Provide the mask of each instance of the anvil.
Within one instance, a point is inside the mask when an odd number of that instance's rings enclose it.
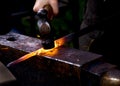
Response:
[[[82,85],[83,86],[87,86],[85,82],[84,84],[84,80],[90,80],[86,82],[88,82],[91,81],[91,86],[93,86],[92,84],[96,84],[96,86],[99,84],[99,80],[98,79],[102,79],[101,78],[102,73],[106,72],[111,69],[116,68],[116,66],[103,61],[102,59],[102,55],[97,54],[72,48],[63,46],[59,46],[61,47],[57,47],[54,51],[55,53],[57,50],[57,53],[53,55],[49,54],[53,52],[50,52],[43,55],[45,56],[33,56],[33,57],[26,60],[10,67],[9,68],[11,71],[16,77],[20,86],[25,86],[27,85],[32,86],[34,83],[34,86],[43,85],[50,85],[54,86],[58,85],[62,86],[66,84],[66,86],[79,86],[81,83]],[[0,53],[1,57],[0,60],[6,65],[10,62],[21,57],[22,56],[26,54],[36,50],[42,47],[41,42],[41,40],[39,39],[27,36],[16,33],[10,32],[10,33],[3,35],[0,36]],[[95,80],[97,80],[97,85],[96,83],[92,82]],[[94,77],[94,79],[91,79],[91,76]],[[88,76],[90,76],[90,79],[88,79]]]

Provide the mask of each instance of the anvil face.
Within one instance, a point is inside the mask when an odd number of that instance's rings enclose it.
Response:
[[[56,48],[52,51],[48,51],[48,53],[44,53],[42,56],[56,61],[56,59],[61,62],[70,64],[75,65],[79,67],[85,63],[86,63],[99,58],[100,57],[102,56],[100,55],[88,52],[81,51],[76,49],[63,47],[59,47],[57,48]],[[42,48],[41,41],[41,40],[36,38],[30,37],[23,35],[15,33],[11,33],[13,32],[9,33],[5,35],[0,36],[0,44],[6,46],[22,51],[26,52],[28,53],[36,50]],[[58,52],[56,53],[55,54],[55,55],[50,54],[56,52]]]
[[[27,36],[23,35],[11,32],[5,35],[1,35],[0,38],[0,44],[5,46],[9,46],[9,47],[13,48],[27,52],[31,52],[36,50],[42,47],[41,42],[41,40],[36,39],[38,38],[34,38]]]

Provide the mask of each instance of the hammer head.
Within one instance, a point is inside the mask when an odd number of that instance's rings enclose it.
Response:
[[[42,45],[44,49],[50,49],[54,47],[54,41],[53,28],[51,27],[50,20],[47,15],[48,15],[48,11],[45,9],[40,9],[37,14],[38,15],[36,15],[38,20],[37,24],[39,31],[40,37],[42,41]]]
[[[49,49],[54,48],[54,40],[52,39],[45,39],[47,40],[42,40],[42,45],[44,49]]]

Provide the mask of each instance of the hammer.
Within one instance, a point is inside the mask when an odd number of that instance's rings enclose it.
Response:
[[[38,11],[35,17],[36,17],[38,21],[37,20],[37,25],[39,30],[39,34],[42,41],[42,45],[44,49],[50,49],[54,47],[54,36],[53,29],[50,22],[53,16],[53,11],[51,6],[49,5],[45,5],[43,8]]]

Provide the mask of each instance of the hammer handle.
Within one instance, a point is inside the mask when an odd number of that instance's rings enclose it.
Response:
[[[48,4],[43,7],[48,13],[47,16],[49,20],[50,18],[50,21],[53,17],[54,16],[52,7]]]

